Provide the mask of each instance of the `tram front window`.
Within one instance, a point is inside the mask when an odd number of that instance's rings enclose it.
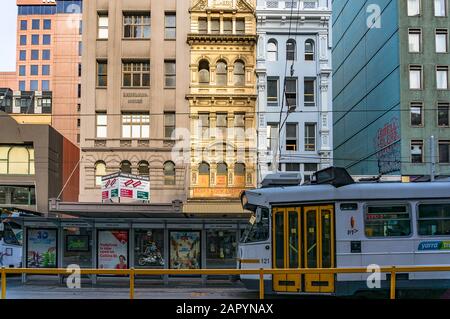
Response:
[[[240,243],[246,243],[255,242],[267,240],[269,236],[269,210],[266,208],[261,208],[261,215],[260,220],[257,220],[256,214],[252,214],[248,225],[241,238]]]

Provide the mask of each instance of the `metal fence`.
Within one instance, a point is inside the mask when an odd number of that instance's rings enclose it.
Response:
[[[321,274],[345,274],[368,273],[367,268],[337,268],[301,269],[202,269],[185,269],[181,270],[175,269],[80,269],[80,275],[106,275],[129,276],[129,295],[130,299],[134,299],[135,287],[135,276],[140,275],[157,275],[161,276],[166,275],[259,275],[259,298],[263,300],[265,296],[264,279],[264,275],[284,275]],[[391,266],[387,267],[380,267],[380,273],[390,273],[390,299],[396,299],[396,274],[401,273],[432,272],[443,271],[445,272],[450,271],[450,266]],[[21,268],[3,268],[1,270],[1,299],[6,299],[7,287],[7,274],[14,274],[58,275],[69,275],[73,272],[63,268],[49,268],[43,269]]]

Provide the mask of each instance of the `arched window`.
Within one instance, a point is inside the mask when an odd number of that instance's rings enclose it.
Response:
[[[175,165],[173,162],[169,161],[164,163],[164,184],[167,185],[175,185],[175,180],[176,174],[175,169]]]
[[[278,48],[277,41],[273,39],[271,39],[268,41],[267,50],[267,61],[277,61],[278,59]]]
[[[209,84],[210,82],[210,71],[209,62],[206,60],[201,60],[199,64],[199,83],[202,84]]]
[[[130,162],[125,160],[126,161],[122,161],[120,165],[120,171],[123,173],[130,174],[132,173],[132,169],[131,164]]]
[[[296,60],[296,43],[293,39],[289,39],[286,44],[286,58],[289,62],[290,61]]]
[[[220,86],[226,86],[227,84],[227,65],[224,61],[220,61],[217,63],[216,70],[216,84]]]
[[[228,168],[226,164],[224,163],[218,163],[217,166],[217,170],[216,185],[219,186],[226,187],[228,183]]]
[[[30,171],[30,155],[29,150],[25,147],[18,146],[16,147],[11,147],[8,154],[8,174],[27,175],[31,174]]]
[[[305,60],[308,61],[314,61],[315,52],[315,48],[314,41],[311,39],[309,39],[305,41]]]
[[[142,161],[138,163],[138,172],[140,176],[149,176],[149,163],[146,161]]]
[[[235,62],[234,67],[234,85],[237,86],[244,86],[245,84],[245,64],[241,61],[239,60]]]
[[[235,164],[234,173],[235,177],[234,178],[235,182],[235,186],[245,186],[245,177],[246,169],[245,164],[241,163],[237,163]]]
[[[200,187],[209,187],[210,181],[210,166],[206,162],[202,162],[199,166],[199,176],[198,183]]]
[[[95,178],[95,186],[97,186],[97,187],[102,185],[102,176],[105,176],[106,174],[106,165],[103,161],[99,161],[95,163],[95,174],[94,172]]]

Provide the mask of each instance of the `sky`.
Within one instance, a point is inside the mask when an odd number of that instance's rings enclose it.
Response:
[[[2,45],[0,47],[0,72],[9,71],[15,71],[16,61],[16,41],[17,13],[16,0],[0,0],[2,3],[2,14],[0,20],[0,37]]]

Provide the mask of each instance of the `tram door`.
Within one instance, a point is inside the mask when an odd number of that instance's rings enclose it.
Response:
[[[334,226],[333,206],[317,206],[311,207],[286,208],[275,208],[273,212],[273,266],[276,269],[289,268],[330,268],[334,267]],[[273,290],[279,292],[314,292],[321,293],[334,292],[334,275],[310,274],[305,275],[273,275]]]

